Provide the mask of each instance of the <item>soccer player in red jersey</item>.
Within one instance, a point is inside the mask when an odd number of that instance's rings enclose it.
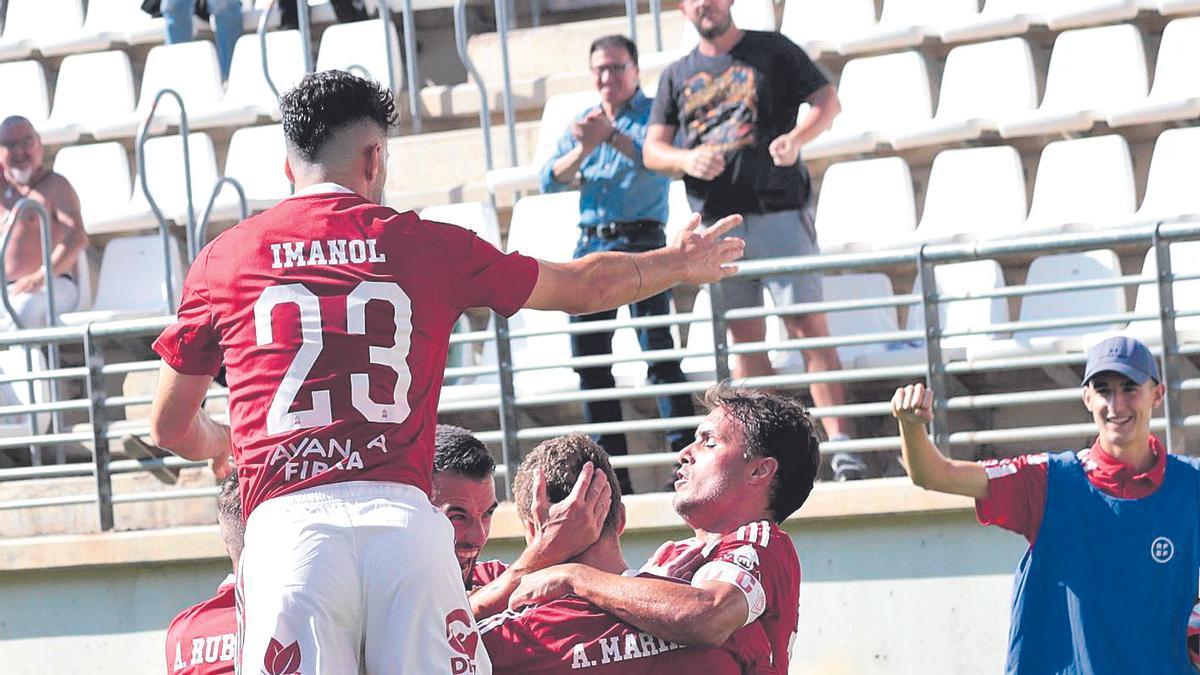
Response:
[[[754,623],[761,625],[769,641],[773,668],[786,673],[798,622],[798,604],[801,569],[791,537],[777,525],[804,503],[811,491],[819,462],[820,433],[802,405],[784,397],[753,390],[717,385],[706,391],[705,402],[710,411],[696,431],[696,441],[679,453],[674,509],[695,532],[693,541],[665,543],[645,571],[656,571],[699,553],[701,565],[694,573],[673,575],[690,578],[690,586],[658,579],[624,577],[581,565],[560,565],[526,576],[509,601],[512,608],[573,594],[658,637],[687,645],[720,646],[740,627]]]
[[[642,254],[604,254],[564,263],[547,263],[515,253],[504,255],[469,231],[379,206],[386,178],[388,128],[396,121],[395,103],[386,89],[344,72],[310,74],[279,101],[287,149],[286,171],[296,194],[219,235],[202,250],[188,272],[176,322],[153,345],[164,361],[150,418],[155,443],[191,460],[217,460],[234,452],[248,528],[238,579],[244,601],[243,666],[272,675],[300,672],[354,673],[363,664],[369,674],[489,672],[454,559],[451,526],[429,502],[436,413],[452,325],[467,307],[486,306],[507,316],[522,307],[586,313],[631,302],[682,282],[705,283],[729,275],[743,242],[721,237],[740,221],[736,215],[700,232],[696,215],[671,246]],[[231,426],[217,424],[200,412],[205,393],[222,362],[226,368]]]
[[[481,618],[503,610],[512,591],[525,573],[567,560],[595,542],[602,526],[610,496],[605,475],[588,468],[581,472],[570,498],[549,506],[543,481],[538,483],[536,531],[522,555],[510,566],[498,560],[479,562],[478,557],[490,536],[491,518],[498,505],[494,481],[494,462],[485,445],[467,430],[453,425],[439,424],[436,429],[431,502],[450,520],[454,530],[455,551],[474,615]]]
[[[166,672],[170,675],[230,675],[234,673],[238,629],[236,620],[234,575],[230,574],[219,586],[215,597],[186,609],[175,617],[168,628],[166,643]],[[243,546],[244,524],[238,490],[237,475],[233,472],[222,482],[218,502],[217,519],[222,539],[236,571]]]
[[[739,675],[743,673],[773,673],[770,645],[760,623],[752,623],[735,631],[719,648],[691,647],[654,635],[578,597],[566,597],[516,611],[505,612],[481,621],[480,629],[496,673],[531,675],[579,671],[633,675],[691,673],[711,675]],[[514,479],[514,497],[529,540],[535,538],[538,493],[543,490],[551,502],[559,503],[566,499],[586,467],[591,466],[615,483],[615,476],[608,455],[593,441],[580,433],[545,441],[527,455]],[[596,541],[572,559],[573,564],[615,577],[637,573],[628,569],[618,540],[625,524],[625,513],[617,487],[605,504],[603,527]],[[686,587],[685,583],[648,577],[644,580]]]

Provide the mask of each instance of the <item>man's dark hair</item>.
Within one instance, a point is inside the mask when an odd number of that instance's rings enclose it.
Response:
[[[283,94],[279,103],[285,137],[290,147],[306,161],[313,161],[324,145],[336,131],[345,126],[365,119],[373,121],[385,130],[399,122],[393,96],[390,91],[375,82],[338,70],[329,70],[306,75],[294,88]]]
[[[495,464],[486,446],[467,429],[451,425],[440,424],[436,426],[435,439],[434,471],[453,473],[479,480],[492,478],[494,474]]]
[[[550,503],[561,502],[569,496],[585,464],[590,461],[596,470],[604,473],[612,490],[611,501],[604,523],[604,530],[609,531],[616,527],[621,499],[620,487],[607,453],[594,441],[582,434],[576,433],[544,441],[528,453],[517,470],[513,483],[513,492],[519,516],[524,521],[532,520],[532,504],[534,489],[534,478],[540,469],[545,477],[547,494]]]
[[[804,406],[795,400],[753,389],[731,387],[725,383],[708,388],[704,397],[704,404],[709,411],[719,408],[727,415],[738,421],[741,426],[745,443],[745,455],[747,459],[757,456],[774,458],[779,465],[768,495],[768,504],[775,522],[781,522],[802,506],[811,492],[820,462],[819,445],[824,436]]]
[[[221,481],[218,499],[217,519],[222,539],[233,557],[240,557],[244,542],[245,523],[242,514],[242,510],[237,472],[234,468],[225,480]]]
[[[635,67],[638,63],[638,49],[635,43],[626,36],[618,34],[614,34],[601,37],[592,42],[589,51],[589,57],[598,50],[618,48],[624,49],[629,55]]]

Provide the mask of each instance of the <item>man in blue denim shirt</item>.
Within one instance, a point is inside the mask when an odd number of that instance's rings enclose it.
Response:
[[[578,179],[580,192],[580,237],[574,254],[576,258],[598,251],[642,252],[665,246],[669,177],[646,170],[642,162],[642,146],[653,101],[641,92],[635,44],[624,36],[614,35],[598,39],[590,46],[589,61],[602,104],[583,112],[564,134],[541,176],[541,189],[546,193],[571,189]],[[580,356],[611,354],[612,331],[572,335],[573,355]],[[590,423],[621,421],[621,409],[617,399],[585,403],[585,420]],[[677,360],[649,362],[648,373],[652,385],[685,381]],[[583,389],[601,389],[615,386],[610,366],[577,368]],[[637,329],[642,350],[674,349],[669,327]],[[689,395],[659,396],[658,407],[663,417],[681,417],[695,414]],[[668,314],[670,310],[669,290],[631,305],[632,317]],[[623,434],[605,434],[597,440],[612,455],[628,454]],[[666,434],[672,450],[679,451],[690,442],[690,436],[680,429]],[[616,310],[571,318],[573,322],[615,319]],[[627,470],[617,471],[622,493],[632,493]]]

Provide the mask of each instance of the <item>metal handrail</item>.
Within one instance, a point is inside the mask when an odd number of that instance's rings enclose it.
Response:
[[[456,50],[463,65],[469,75],[475,82],[480,94],[480,121],[484,144],[484,154],[486,170],[491,171],[494,167],[493,160],[490,117],[489,95],[486,84],[477,69],[468,53],[467,46],[468,30],[465,10],[466,0],[455,0],[454,9],[454,21]]]
[[[625,0],[625,6],[629,33],[628,37],[635,45],[637,42],[637,27],[638,5],[637,0]]]
[[[175,98],[179,108],[180,120],[180,136],[183,146],[184,175],[187,205],[186,242],[187,250],[192,250],[193,245],[191,240],[195,226],[195,216],[192,192],[189,141],[189,128],[185,104],[179,93],[172,89],[167,88],[158,91],[146,116],[138,130],[136,144],[137,168],[143,194],[158,222],[163,248],[165,310],[168,314],[174,311],[175,304],[171,258],[171,248],[173,244],[168,229],[166,219],[150,191],[145,160],[144,146],[159,103],[164,95],[169,95]]]
[[[270,71],[266,38],[270,14],[277,6],[279,0],[270,0],[268,6],[262,10],[256,31],[260,49],[262,71],[266,84],[276,99],[280,99],[280,93],[271,76]],[[306,2],[304,7],[297,6],[297,12],[307,11]]]
[[[661,21],[661,0],[649,0],[654,30],[655,43],[656,51],[661,52],[663,48]]]
[[[511,70],[508,48],[508,33],[509,29],[508,6],[507,0],[494,0],[501,60],[503,86],[502,97],[506,128],[508,135],[510,162],[510,166],[515,167],[519,165],[517,151],[515,125],[515,114],[512,97]],[[484,134],[490,133],[490,129],[484,128]]]
[[[296,0],[297,4],[298,26],[301,37],[301,47],[305,73],[308,74],[315,72],[315,68],[311,46],[311,20],[308,7],[307,0]]]
[[[249,209],[244,189],[240,182],[231,176],[222,176],[215,184],[201,218],[197,222],[194,234],[190,238],[193,248],[189,249],[189,261],[194,261],[196,257],[205,244],[206,238],[206,231],[212,209],[218,196],[225,185],[230,185],[235,189],[238,199],[240,214],[240,220],[245,220],[249,215]]]
[[[412,0],[404,0],[402,15],[402,19],[405,41],[404,47],[406,75],[411,121],[413,133],[422,134],[422,118],[420,104],[420,78],[418,66],[416,48],[417,44],[413,4]],[[389,14],[387,23],[391,24],[390,11],[387,0],[380,0],[380,15]],[[387,42],[389,70],[393,67],[390,51],[391,46],[390,38]],[[395,92],[395,79],[389,71],[389,75]]]

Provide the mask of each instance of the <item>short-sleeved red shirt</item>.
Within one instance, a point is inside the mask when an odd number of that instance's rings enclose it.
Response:
[[[232,574],[219,587],[214,597],[184,610],[171,623],[167,631],[166,650],[166,672],[170,675],[225,675],[234,673],[234,664],[237,653],[237,626],[235,604],[235,586]]]
[[[489,560],[491,561],[476,562],[472,569],[472,574],[467,590],[473,590],[485,586],[493,581],[501,575],[509,566],[498,560]]]
[[[1024,536],[1031,545],[1035,542],[1045,510],[1047,483],[1048,454],[1040,453],[986,462],[984,466],[988,477],[989,496],[975,501],[978,521],[985,525],[996,525]],[[1161,485],[1166,467],[1166,449],[1157,437],[1150,436],[1150,447],[1156,460],[1146,472],[1140,472],[1110,455],[1101,448],[1098,442],[1078,453],[1087,479],[1100,490],[1121,499],[1139,499],[1149,496]]]
[[[546,675],[565,672],[610,673],[625,675],[740,675],[747,673],[766,675],[777,672],[770,662],[770,645],[761,625],[754,623],[737,630],[721,648],[690,647],[658,638],[623,621],[580,598],[570,596],[518,612],[507,611],[480,621],[481,635],[492,662],[494,672],[527,675]]]
[[[451,330],[464,309],[483,305],[503,314],[513,314],[528,298],[537,280],[538,261],[518,254],[504,254],[466,229],[422,220],[412,212],[398,213],[331,184],[292,197],[222,233],[202,250],[188,272],[176,323],[166,329],[153,346],[169,366],[183,374],[215,374],[224,362],[228,375],[231,430],[246,516],[265,499],[317,485],[356,480],[399,482],[430,492],[436,415]]]
[[[705,550],[705,561],[692,577],[692,584],[704,580],[716,580],[729,583],[739,588],[746,596],[749,609],[747,621],[761,624],[770,643],[774,666],[781,674],[788,671],[791,647],[798,629],[798,609],[801,569],[797,553],[789,535],[771,521],[763,520],[743,525]],[[675,554],[682,553],[693,540],[685,540],[677,545],[673,554],[665,559],[664,564]]]

